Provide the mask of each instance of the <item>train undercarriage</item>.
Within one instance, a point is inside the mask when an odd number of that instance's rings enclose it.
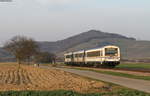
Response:
[[[95,67],[99,68],[97,67],[102,68],[113,68],[120,64],[120,62],[118,61],[106,61],[102,62],[65,62],[65,64],[69,66],[70,64],[70,66],[74,66],[87,67]]]

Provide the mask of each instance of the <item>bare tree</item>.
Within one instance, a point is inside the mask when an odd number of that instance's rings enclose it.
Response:
[[[4,49],[5,49],[9,52],[16,57],[18,64],[20,65],[22,61],[26,61],[27,59],[28,63],[30,62],[30,58],[36,54],[38,50],[39,49],[37,44],[36,43],[33,39],[22,36],[16,36],[14,37],[10,40],[4,45]]]
[[[24,54],[26,58],[25,58],[27,61],[29,65],[31,60],[32,62],[31,58],[32,60],[32,56],[33,57],[39,52],[39,48],[37,44],[33,39],[30,38],[26,40],[23,45],[24,45]]]
[[[56,59],[56,55],[52,53],[46,52],[39,52],[35,57],[35,62],[40,63],[55,63]]]

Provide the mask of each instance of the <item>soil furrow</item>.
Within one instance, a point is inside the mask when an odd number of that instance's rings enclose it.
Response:
[[[78,76],[70,74],[67,74],[66,72],[58,70],[52,69],[42,69],[37,67],[27,66],[22,65],[19,70],[18,67],[14,66],[1,66],[0,69],[0,91],[8,91],[15,90],[13,91],[30,90],[49,90],[47,91],[54,90],[72,90],[74,89],[75,91],[86,90],[89,88],[94,88],[88,86],[91,86],[89,80],[88,80],[84,78],[79,78]],[[99,86],[103,86],[106,84],[97,82],[95,83],[99,85]],[[96,89],[92,89],[94,90]]]

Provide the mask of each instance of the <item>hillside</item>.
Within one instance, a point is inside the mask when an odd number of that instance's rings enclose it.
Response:
[[[10,61],[14,61],[13,57],[12,59],[13,56],[9,53],[3,49],[1,47],[0,50],[0,62],[5,62],[5,61],[9,62]]]
[[[74,47],[84,43],[90,42],[92,40],[99,39],[103,40],[116,38],[119,39],[123,39],[136,40],[133,38],[128,38],[124,36],[116,34],[108,33],[103,32],[94,30],[90,30],[90,31],[82,33],[83,34],[79,34],[75,36],[73,36],[71,37],[60,41],[54,42],[43,42],[39,43],[41,47],[42,50],[50,51],[55,52],[61,52],[65,51],[70,48],[74,48]],[[97,47],[104,45],[109,44],[109,42],[104,42],[102,43],[98,43],[100,44],[96,46]],[[91,47],[95,47],[95,46],[86,46],[87,47],[82,48],[84,47],[78,48],[80,49],[84,48],[83,49]],[[76,50],[78,50],[77,48]]]
[[[81,33],[81,34],[76,35],[63,40],[58,41],[54,42],[38,42],[39,45],[42,51],[46,51],[56,53],[59,57],[63,57],[63,54],[66,52],[81,50],[86,49],[100,47],[104,45],[116,45],[120,47],[121,48],[122,58],[125,59],[149,59],[150,55],[150,50],[149,52],[150,46],[150,41],[138,41],[134,38],[127,37],[122,35],[118,34],[103,32],[95,30],[89,30],[91,31]],[[4,50],[0,49],[0,57],[8,57],[8,56]]]
[[[150,55],[150,51],[148,51],[150,48],[150,41],[137,41],[135,38],[131,38],[117,34],[110,33],[98,31],[96,30],[90,30],[90,31],[82,33],[60,41],[54,42],[43,42],[39,43],[41,47],[41,49],[45,51],[54,52],[58,54],[59,56],[63,56],[64,53],[67,52],[80,50],[85,49],[100,47],[104,45],[110,45],[108,44],[115,45],[116,45],[120,47],[121,48],[122,58],[125,59],[149,59]]]

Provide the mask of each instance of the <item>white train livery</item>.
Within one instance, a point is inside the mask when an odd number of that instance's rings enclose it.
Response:
[[[67,65],[71,65],[86,66],[92,66],[99,67],[101,66],[114,67],[119,64],[120,64],[121,55],[120,54],[120,48],[117,46],[111,45],[107,45],[109,46],[104,46],[100,48],[92,49],[88,50],[84,50],[80,51],[67,53],[63,56],[65,56],[65,62]]]

